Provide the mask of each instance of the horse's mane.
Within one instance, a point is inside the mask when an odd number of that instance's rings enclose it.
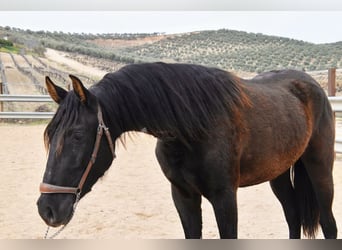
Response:
[[[97,84],[89,90],[96,95],[112,124],[117,124],[123,131],[127,131],[128,122],[134,128],[144,123],[149,132],[165,132],[178,138],[186,140],[192,140],[209,133],[213,123],[224,117],[231,119],[237,116],[237,108],[248,104],[249,100],[243,90],[238,78],[232,74],[215,68],[209,68],[197,65],[184,64],[147,63],[149,64],[134,64],[123,67],[117,72],[108,74]]]
[[[98,99],[104,111],[105,120],[109,120],[109,124],[115,124],[120,131],[125,131],[139,128],[143,123],[148,132],[154,134],[163,133],[180,139],[186,142],[197,139],[208,134],[213,124],[218,122],[238,118],[238,109],[249,104],[249,99],[245,94],[238,78],[229,72],[214,68],[209,68],[197,65],[184,64],[149,63],[151,64],[134,64],[126,66],[114,73],[107,74],[99,83],[94,85],[89,89]],[[56,132],[58,126],[60,133],[57,152],[61,151],[64,135],[67,129],[73,126],[79,115],[78,111],[81,104],[72,91],[65,99],[44,132],[45,144],[48,148],[51,139]]]

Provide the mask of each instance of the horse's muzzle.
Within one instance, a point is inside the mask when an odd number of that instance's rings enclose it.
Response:
[[[38,200],[37,202],[38,210],[39,214],[44,221],[47,225],[53,227],[57,227],[68,223],[72,215],[73,200],[69,201],[71,202],[63,201],[62,203],[58,204],[54,204],[53,200],[50,199],[51,195],[49,196],[45,194],[42,194]],[[69,203],[70,205],[67,204]]]

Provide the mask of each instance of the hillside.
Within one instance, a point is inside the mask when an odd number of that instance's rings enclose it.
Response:
[[[342,67],[342,43],[330,44],[320,44],[318,45],[291,39],[236,31],[224,30],[206,31],[184,34],[177,36],[171,36],[152,44],[126,48],[124,52],[128,53],[143,61],[158,58],[165,60],[180,62],[197,63],[207,65],[211,65],[234,71],[259,72],[275,69],[284,68],[289,68],[304,69],[308,71],[321,70],[331,67]]]
[[[95,58],[106,60],[98,62],[104,70],[110,71],[128,63],[159,61],[193,63],[219,67],[231,71],[257,73],[273,69],[292,68],[309,71],[324,70],[331,67],[342,68],[342,42],[330,44],[314,44],[287,38],[229,30],[204,31],[172,35],[156,34],[75,34],[67,33],[23,30],[7,27],[0,27],[0,39],[4,37],[30,51],[43,55],[45,47],[72,53],[89,57],[89,61]]]

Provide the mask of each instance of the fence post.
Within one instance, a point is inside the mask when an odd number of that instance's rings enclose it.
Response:
[[[336,94],[336,68],[329,68],[328,73],[328,96],[335,96]]]
[[[3,84],[0,80],[0,94],[3,94]],[[3,109],[3,103],[4,102],[0,101],[0,112],[1,112],[5,111]]]
[[[336,68],[329,68],[328,71],[328,96],[335,96],[336,94]],[[336,114],[334,111],[333,116],[334,114],[334,121],[336,127]],[[336,150],[335,152],[335,160],[336,158]]]

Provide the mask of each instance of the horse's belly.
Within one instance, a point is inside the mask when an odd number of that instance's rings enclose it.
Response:
[[[293,163],[291,163],[287,162],[287,163],[276,165],[258,165],[250,166],[250,167],[248,171],[241,171],[240,174],[240,179],[239,186],[241,187],[250,186],[258,184],[275,179],[277,177],[283,173],[293,165]]]
[[[312,132],[312,126],[311,121],[307,118],[305,114],[297,110],[291,115],[275,119],[267,119],[266,115],[261,115],[257,118],[263,119],[258,123],[251,123],[245,146],[240,159],[240,186],[246,186],[253,185],[272,180],[279,176],[292,166],[300,157],[304,152],[310,139]]]
[[[283,151],[280,153],[274,150],[273,153],[255,154],[249,154],[245,155],[241,158],[240,165],[240,180],[239,185],[240,187],[247,186],[255,185],[264,182],[269,181],[274,179],[283,173],[291,167],[300,157],[304,152],[307,145],[307,140],[303,140],[301,143],[297,143],[294,147],[289,147],[287,151]]]

